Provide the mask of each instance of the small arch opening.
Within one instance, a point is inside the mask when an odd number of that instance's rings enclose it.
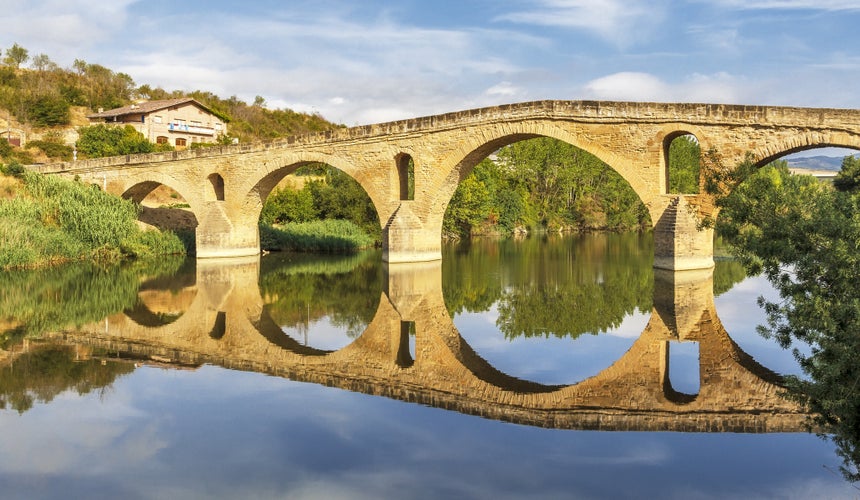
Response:
[[[411,156],[407,154],[399,154],[396,158],[399,182],[400,200],[414,200],[415,187],[414,170],[414,162]]]
[[[208,176],[208,179],[211,185],[212,189],[210,193],[213,200],[218,201],[224,201],[224,182],[223,178],[220,174],[214,173]]]
[[[217,312],[215,321],[212,329],[209,333],[210,338],[214,340],[221,340],[226,332],[226,312],[222,311]]]
[[[415,321],[401,321],[401,327],[398,351],[396,358],[396,364],[402,368],[408,368],[413,366],[415,358]]]
[[[700,190],[700,162],[701,150],[698,139],[692,134],[682,132],[668,136],[664,142],[664,150],[667,175],[667,188],[669,194],[698,194]]]
[[[689,400],[700,392],[699,342],[671,342],[667,345],[668,353],[667,359],[668,384],[671,392],[680,394],[679,402]]]

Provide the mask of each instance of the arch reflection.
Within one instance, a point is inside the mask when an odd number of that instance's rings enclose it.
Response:
[[[509,376],[483,360],[463,339],[444,306],[440,263],[386,265],[384,269],[385,285],[372,320],[362,334],[346,347],[330,352],[308,348],[275,333],[259,288],[260,259],[251,259],[218,263],[199,260],[196,277],[200,297],[178,322],[158,328],[146,327],[130,322],[125,315],[114,315],[101,322],[52,336],[65,342],[109,349],[114,352],[133,351],[138,356],[157,356],[160,361],[185,365],[207,363],[234,369],[243,369],[438,407],[494,419],[544,427],[581,429],[764,432],[802,431],[805,414],[795,405],[780,396],[779,376],[756,362],[733,342],[715,313],[713,302],[713,276],[712,272],[659,273],[655,279],[653,309],[650,321],[628,351],[604,371],[573,385],[545,385]],[[693,396],[674,391],[669,381],[668,349],[674,342],[697,342],[699,346],[699,393]],[[412,334],[404,325],[414,325],[414,354],[409,346]],[[211,334],[221,324],[223,334]]]

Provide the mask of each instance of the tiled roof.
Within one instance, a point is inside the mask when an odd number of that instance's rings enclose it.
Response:
[[[211,113],[210,110],[192,98],[177,98],[175,99],[149,101],[113,109],[94,114],[88,115],[89,119],[118,117],[133,114],[145,114],[191,102],[201,108]]]

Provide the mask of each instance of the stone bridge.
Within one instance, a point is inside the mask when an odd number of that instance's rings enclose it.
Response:
[[[477,109],[395,122],[349,128],[272,142],[110,158],[40,166],[39,171],[79,178],[137,202],[161,184],[181,193],[196,218],[197,258],[245,256],[259,253],[258,219],[265,200],[281,179],[307,163],[318,162],[334,166],[360,182],[375,206],[383,228],[384,258],[387,262],[414,262],[441,259],[440,238],[444,212],[457,186],[483,158],[507,144],[534,137],[553,137],[592,153],[618,172],[632,187],[649,210],[655,229],[655,267],[678,270],[712,267],[712,231],[696,229],[696,211],[709,210],[707,200],[668,194],[667,160],[669,143],[679,135],[694,134],[704,151],[716,149],[727,166],[737,164],[749,151],[760,165],[786,154],[815,147],[836,146],[860,149],[860,110],[700,104],[640,103],[582,101],[541,101]],[[414,164],[414,195],[409,195],[407,165]]]
[[[226,266],[211,260],[198,260],[196,280],[180,292],[167,290],[163,296],[183,301],[184,314],[170,324],[160,324],[138,307],[133,314],[121,313],[94,324],[51,335],[55,341],[109,349],[112,355],[154,360],[179,367],[207,363],[233,369],[247,370],[438,407],[493,419],[551,428],[618,430],[661,430],[707,432],[801,432],[806,415],[793,403],[780,396],[779,377],[756,362],[733,342],[719,321],[714,308],[712,271],[657,272],[653,315],[639,338],[621,358],[597,375],[570,385],[546,385],[516,378],[494,368],[469,346],[455,327],[445,307],[441,289],[441,263],[391,264],[386,269],[387,285],[373,319],[361,336],[338,351],[315,350],[286,335],[268,316],[258,287],[259,259],[250,257]],[[674,390],[670,382],[669,350],[680,341],[699,343],[699,393],[685,394]],[[409,323],[414,324],[414,349],[410,347]]]

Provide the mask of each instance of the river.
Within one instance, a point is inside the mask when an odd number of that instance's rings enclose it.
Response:
[[[0,496],[7,498],[856,498],[857,491],[838,474],[840,461],[831,442],[805,431],[806,413],[781,395],[780,374],[800,374],[792,354],[755,332],[765,318],[755,298],[775,294],[763,277],[747,277],[737,263],[720,258],[714,271],[670,273],[652,269],[653,245],[649,234],[601,234],[566,237],[545,235],[516,240],[478,240],[444,246],[442,263],[385,266],[378,251],[341,257],[275,254],[235,262],[164,260],[118,267],[83,264],[39,271],[3,273],[0,292]]]

